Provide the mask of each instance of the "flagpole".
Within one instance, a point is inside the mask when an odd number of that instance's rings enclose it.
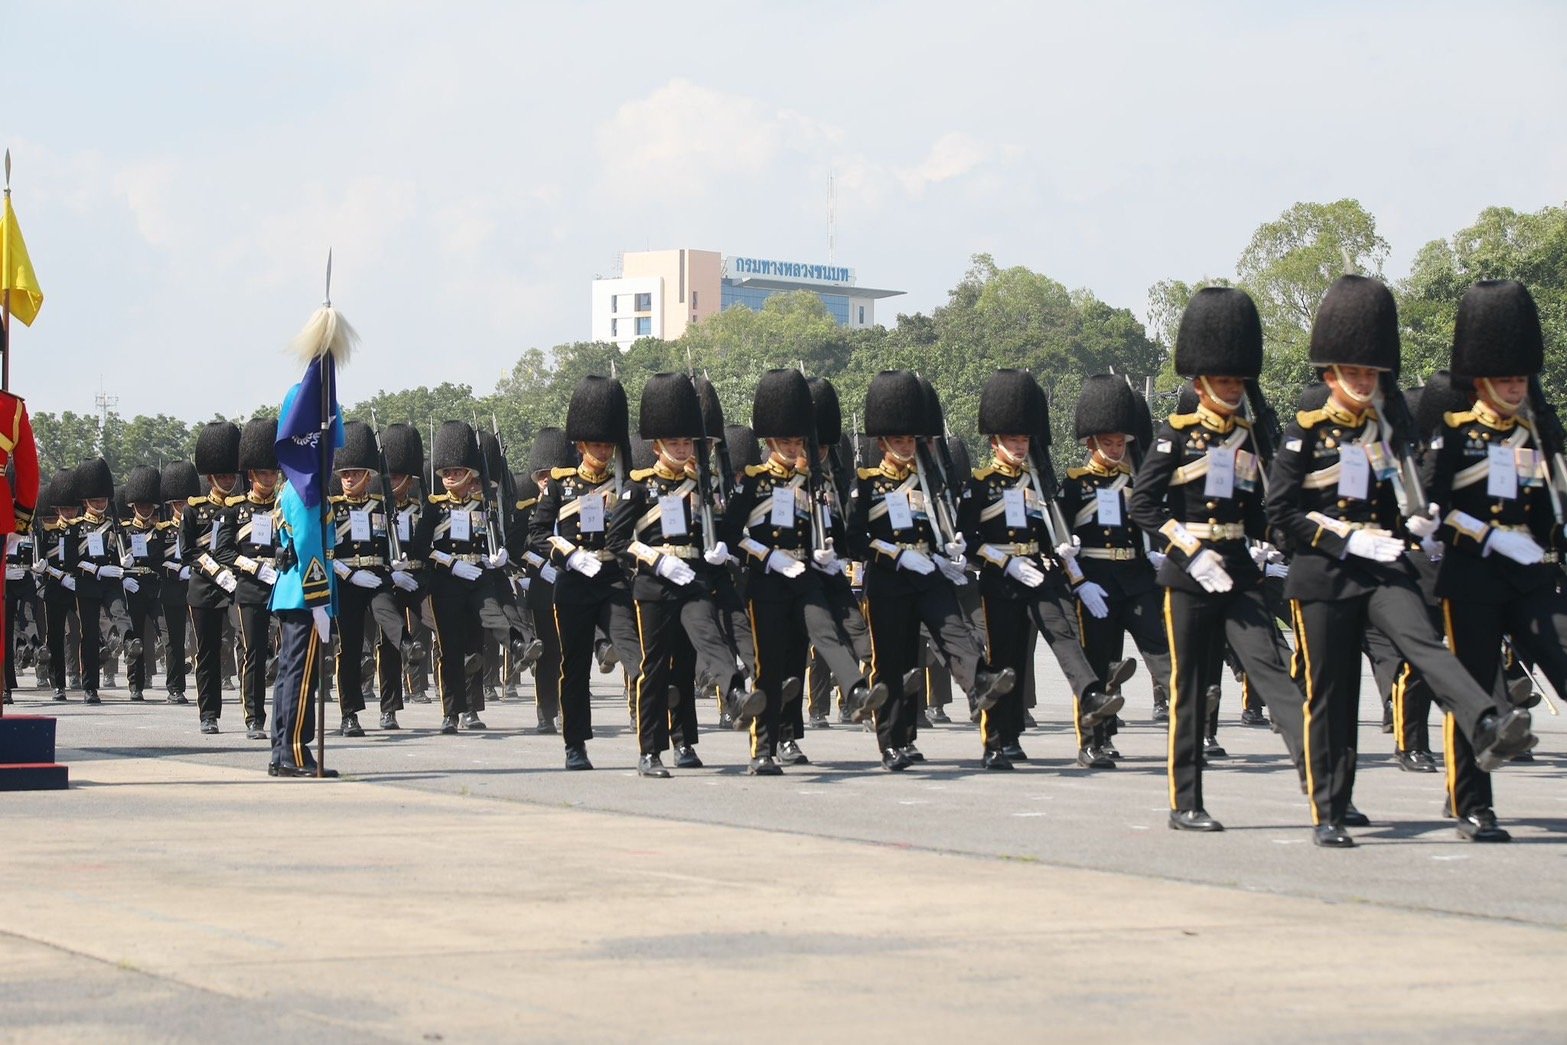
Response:
[[[328,365],[332,357],[331,352],[322,352],[316,361],[320,371],[320,404],[321,432],[318,444],[319,510],[324,557],[327,553],[329,534],[335,546],[335,527],[331,524],[329,492],[333,428],[332,403],[336,400],[331,385],[336,369]],[[325,643],[323,643],[322,657],[319,663],[317,686],[317,778],[324,778],[325,768],[326,702],[329,695],[325,669]],[[336,614],[336,592],[330,571],[327,575],[329,598],[328,630],[330,636]],[[330,308],[332,253],[329,247],[324,306]]]
[[[0,297],[0,391],[9,391],[10,331],[10,319],[11,315],[9,278]],[[11,195],[11,154],[7,147],[4,154],[4,199],[8,205]],[[9,258],[0,259],[0,272],[9,276]]]

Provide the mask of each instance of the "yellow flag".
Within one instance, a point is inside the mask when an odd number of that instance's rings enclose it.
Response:
[[[4,200],[3,220],[0,220],[0,291],[10,290],[10,312],[25,325],[31,325],[42,306],[44,297],[35,275],[17,219],[8,196]]]

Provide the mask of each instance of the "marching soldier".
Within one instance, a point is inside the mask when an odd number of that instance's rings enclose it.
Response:
[[[207,494],[189,498],[181,516],[178,540],[185,566],[191,567],[187,597],[193,636],[198,715],[202,734],[218,734],[222,705],[221,650],[224,622],[238,583],[228,564],[220,560],[217,539],[229,522],[227,518],[228,499],[238,485],[240,428],[230,421],[211,421],[198,433],[193,464],[206,483]]]
[[[867,389],[864,418],[865,434],[878,439],[883,456],[878,467],[860,469],[851,498],[847,533],[856,557],[866,561],[864,591],[872,651],[872,682],[885,682],[891,692],[886,704],[874,714],[883,767],[900,772],[913,763],[917,708],[909,676],[917,671],[921,623],[927,628],[957,682],[968,693],[972,715],[978,716],[993,707],[1017,685],[1016,668],[997,664],[989,665],[957,602],[953,585],[967,582],[963,539],[932,518],[943,507],[933,501],[917,455],[916,438],[926,431],[926,405],[918,380],[909,370],[879,372]]]
[[[158,519],[159,506],[162,501],[160,471],[155,466],[143,465],[132,469],[124,485],[124,495],[131,509],[131,516],[124,526],[125,557],[122,561],[125,574],[121,581],[131,628],[125,644],[127,681],[131,701],[143,701],[154,657],[143,647],[149,620],[156,617],[160,601],[161,576],[166,552],[164,542],[168,532]],[[183,615],[178,622],[183,629]]]
[[[177,461],[163,466],[160,476],[160,493],[165,499],[167,518],[159,524],[163,539],[165,557],[159,586],[165,630],[165,690],[169,704],[186,704],[187,669],[186,664],[187,632],[190,622],[188,595],[191,583],[192,567],[186,564],[181,543],[182,520],[193,498],[200,499],[200,477],[190,461]]]
[[[1392,482],[1398,466],[1389,449],[1390,427],[1374,405],[1380,374],[1397,370],[1400,358],[1396,309],[1392,295],[1378,280],[1348,274],[1334,283],[1319,307],[1310,342],[1310,363],[1322,369],[1331,397],[1319,411],[1302,411],[1287,429],[1270,478],[1269,520],[1293,540],[1296,551],[1285,586],[1292,605],[1305,694],[1305,758],[1316,845],[1341,849],[1355,844],[1344,828],[1358,819],[1353,806],[1360,667],[1358,652],[1368,624],[1376,626],[1429,685],[1439,702],[1461,720],[1487,757],[1516,750],[1528,734],[1528,712],[1514,711],[1500,718],[1489,694],[1456,665],[1429,625],[1413,567],[1405,557],[1405,541],[1393,535],[1399,518]],[[1416,525],[1430,533],[1432,521],[1421,516]]]
[[[1004,368],[991,376],[981,393],[978,429],[989,438],[994,456],[990,465],[974,471],[960,508],[959,527],[974,545],[979,563],[984,626],[991,663],[1020,675],[1028,669],[1030,630],[1035,630],[1048,642],[1073,691],[1075,716],[1080,725],[1079,749],[1092,748],[1090,736],[1081,732],[1113,717],[1125,702],[1117,690],[1135,665],[1123,659],[1101,677],[1087,660],[1079,637],[1074,598],[1064,562],[1052,552],[1045,508],[1031,472],[1030,433],[1046,430],[1046,400],[1035,379],[1025,371]],[[979,715],[985,769],[1005,770],[1026,757],[1019,744],[1023,726],[1022,693],[1014,690]],[[1103,591],[1096,595],[1103,610]],[[1069,535],[1055,534],[1063,543]]]
[[[737,652],[724,630],[713,594],[712,573],[728,565],[729,548],[708,528],[714,518],[701,485],[706,475],[695,475],[694,440],[702,436],[702,416],[696,390],[686,374],[652,374],[643,390],[639,418],[640,437],[651,440],[657,459],[651,468],[632,471],[626,492],[611,513],[607,543],[633,575],[631,584],[640,643],[640,661],[633,687],[634,713],[640,750],[637,772],[641,777],[668,778],[660,756],[669,745],[671,666],[677,631],[682,632],[694,652],[695,689],[722,691],[726,711],[740,724],[760,712],[766,697],[747,688]]]
[[[249,485],[248,491],[226,499],[226,515],[215,543],[215,558],[230,567],[237,586],[233,596],[239,612],[241,649],[238,680],[248,739],[267,740],[265,703],[268,662],[272,652],[270,629],[272,617],[269,607],[272,588],[278,576],[275,566],[277,543],[273,520],[277,488],[281,475],[276,457],[277,419],[257,417],[245,424],[239,444],[238,466]]]
[[[1076,560],[1086,580],[1078,587],[1080,640],[1095,676],[1105,679],[1122,658],[1125,636],[1130,634],[1153,676],[1154,706],[1168,705],[1169,649],[1163,625],[1162,595],[1140,531],[1132,525],[1127,510],[1133,476],[1131,447],[1141,426],[1139,412],[1145,410],[1124,378],[1114,375],[1095,375],[1086,379],[1076,407],[1075,436],[1091,451],[1086,465],[1068,469],[1060,504],[1080,548]],[[1113,768],[1112,746],[1113,718],[1103,718],[1091,726],[1080,726],[1079,765],[1092,768]]]
[[[628,411],[624,389],[617,379],[590,375],[578,382],[568,406],[565,436],[574,443],[582,461],[578,466],[553,468],[530,518],[528,548],[557,571],[554,586],[553,620],[561,653],[559,683],[562,728],[567,770],[592,770],[585,743],[593,737],[589,672],[594,653],[595,629],[604,630],[621,664],[634,664],[641,651],[630,591],[623,570],[607,542],[608,522],[623,492],[617,475],[629,453]]]
[[[45,643],[53,701],[66,701],[66,631],[68,619],[75,615],[76,577],[67,571],[67,534],[79,513],[74,496],[74,471],[62,468],[57,470],[51,477],[44,500],[52,509],[53,518],[43,518],[38,564],[45,615]]]
[[[28,665],[36,651],[33,646],[24,644],[21,639],[23,626],[30,608],[35,627],[41,635],[43,625],[37,578],[33,572],[36,561],[35,512],[42,514],[43,499],[36,494],[34,509],[27,512],[25,522],[18,522],[12,539],[7,540],[5,600],[5,673],[4,704],[14,704],[13,692],[18,686],[17,669]]]
[[[129,631],[131,621],[125,611],[123,593],[119,583],[124,574],[118,520],[110,513],[113,496],[113,476],[102,457],[85,462],[76,469],[73,487],[77,500],[85,506],[85,511],[66,531],[65,570],[74,579],[78,622],[80,630],[81,677],[85,704],[99,705],[100,662],[102,642],[101,619],[106,609],[114,626],[121,635]]]
[[[1219,683],[1225,639],[1253,629],[1275,629],[1259,587],[1262,575],[1249,550],[1246,539],[1266,540],[1261,468],[1249,423],[1238,416],[1246,396],[1246,380],[1256,378],[1262,363],[1262,328],[1253,301],[1238,289],[1211,287],[1196,292],[1181,319],[1175,351],[1176,372],[1193,381],[1200,405],[1194,413],[1172,415],[1160,428],[1134,480],[1128,516],[1151,537],[1165,544],[1157,578],[1165,588],[1164,615],[1171,657],[1169,779],[1171,829],[1220,832],[1222,824],[1207,813],[1203,801],[1201,753],[1208,714],[1207,693]],[[1298,688],[1261,693],[1296,765],[1300,764],[1302,717]],[[1260,658],[1280,677],[1286,672],[1281,660],[1263,650]]]
[[[426,502],[417,494],[426,459],[420,431],[415,425],[400,422],[388,425],[380,434],[392,485],[390,501],[394,506],[394,522],[404,557],[392,570],[393,591],[404,625],[404,634],[409,640],[401,651],[400,669],[405,698],[415,703],[428,703],[428,654],[434,637],[423,619],[422,610],[427,594],[428,571],[424,560],[413,556],[412,546]],[[389,657],[381,668],[388,671],[391,666]]]
[[[513,557],[533,570],[526,596],[526,608],[533,618],[537,637],[544,647],[534,669],[537,732],[550,736],[557,732],[560,713],[560,644],[553,617],[554,592],[558,571],[545,557],[528,549],[533,513],[552,472],[557,469],[575,470],[579,457],[561,428],[547,427],[539,430],[530,449],[528,478],[534,486],[525,506],[519,501],[519,509],[527,512],[526,523],[518,526],[511,536],[514,543]]]
[[[1449,803],[1459,836],[1476,842],[1506,842],[1511,836],[1497,825],[1488,771],[1534,746],[1527,710],[1508,709],[1499,695],[1503,637],[1546,636],[1528,648],[1559,692],[1567,680],[1567,604],[1560,590],[1562,512],[1546,449],[1536,425],[1520,416],[1544,362],[1543,338],[1536,305],[1524,285],[1512,281],[1484,280],[1468,288],[1457,312],[1451,362],[1453,378],[1474,382],[1476,401],[1470,410],[1448,413],[1432,445],[1429,494],[1436,508],[1431,521],[1410,520],[1417,536],[1432,536],[1444,546],[1434,591],[1441,598],[1449,647],[1479,686],[1492,693],[1492,707],[1478,725],[1469,722],[1463,711],[1444,707],[1444,739]],[[1535,402],[1535,422],[1554,421],[1542,397]],[[1423,672],[1434,691],[1438,678]]]

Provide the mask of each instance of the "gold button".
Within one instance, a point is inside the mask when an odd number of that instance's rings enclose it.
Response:
[[[1218,507],[1217,502],[1213,501],[1207,501],[1206,504],[1206,508],[1210,510],[1214,510]]]
[[[1208,521],[1209,525],[1214,525],[1218,524],[1218,520],[1215,518],[1210,518]]]
[[[1502,511],[1502,506],[1498,504],[1491,507],[1491,513],[1494,515],[1500,515]]]
[[[1337,506],[1342,509],[1347,508],[1349,503],[1347,499],[1341,499],[1337,501]]]

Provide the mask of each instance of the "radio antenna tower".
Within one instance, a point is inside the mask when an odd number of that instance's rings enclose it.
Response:
[[[829,173],[827,191],[827,223],[828,245],[828,264],[835,264],[836,260],[835,225],[835,192],[833,171],[829,167]]]

